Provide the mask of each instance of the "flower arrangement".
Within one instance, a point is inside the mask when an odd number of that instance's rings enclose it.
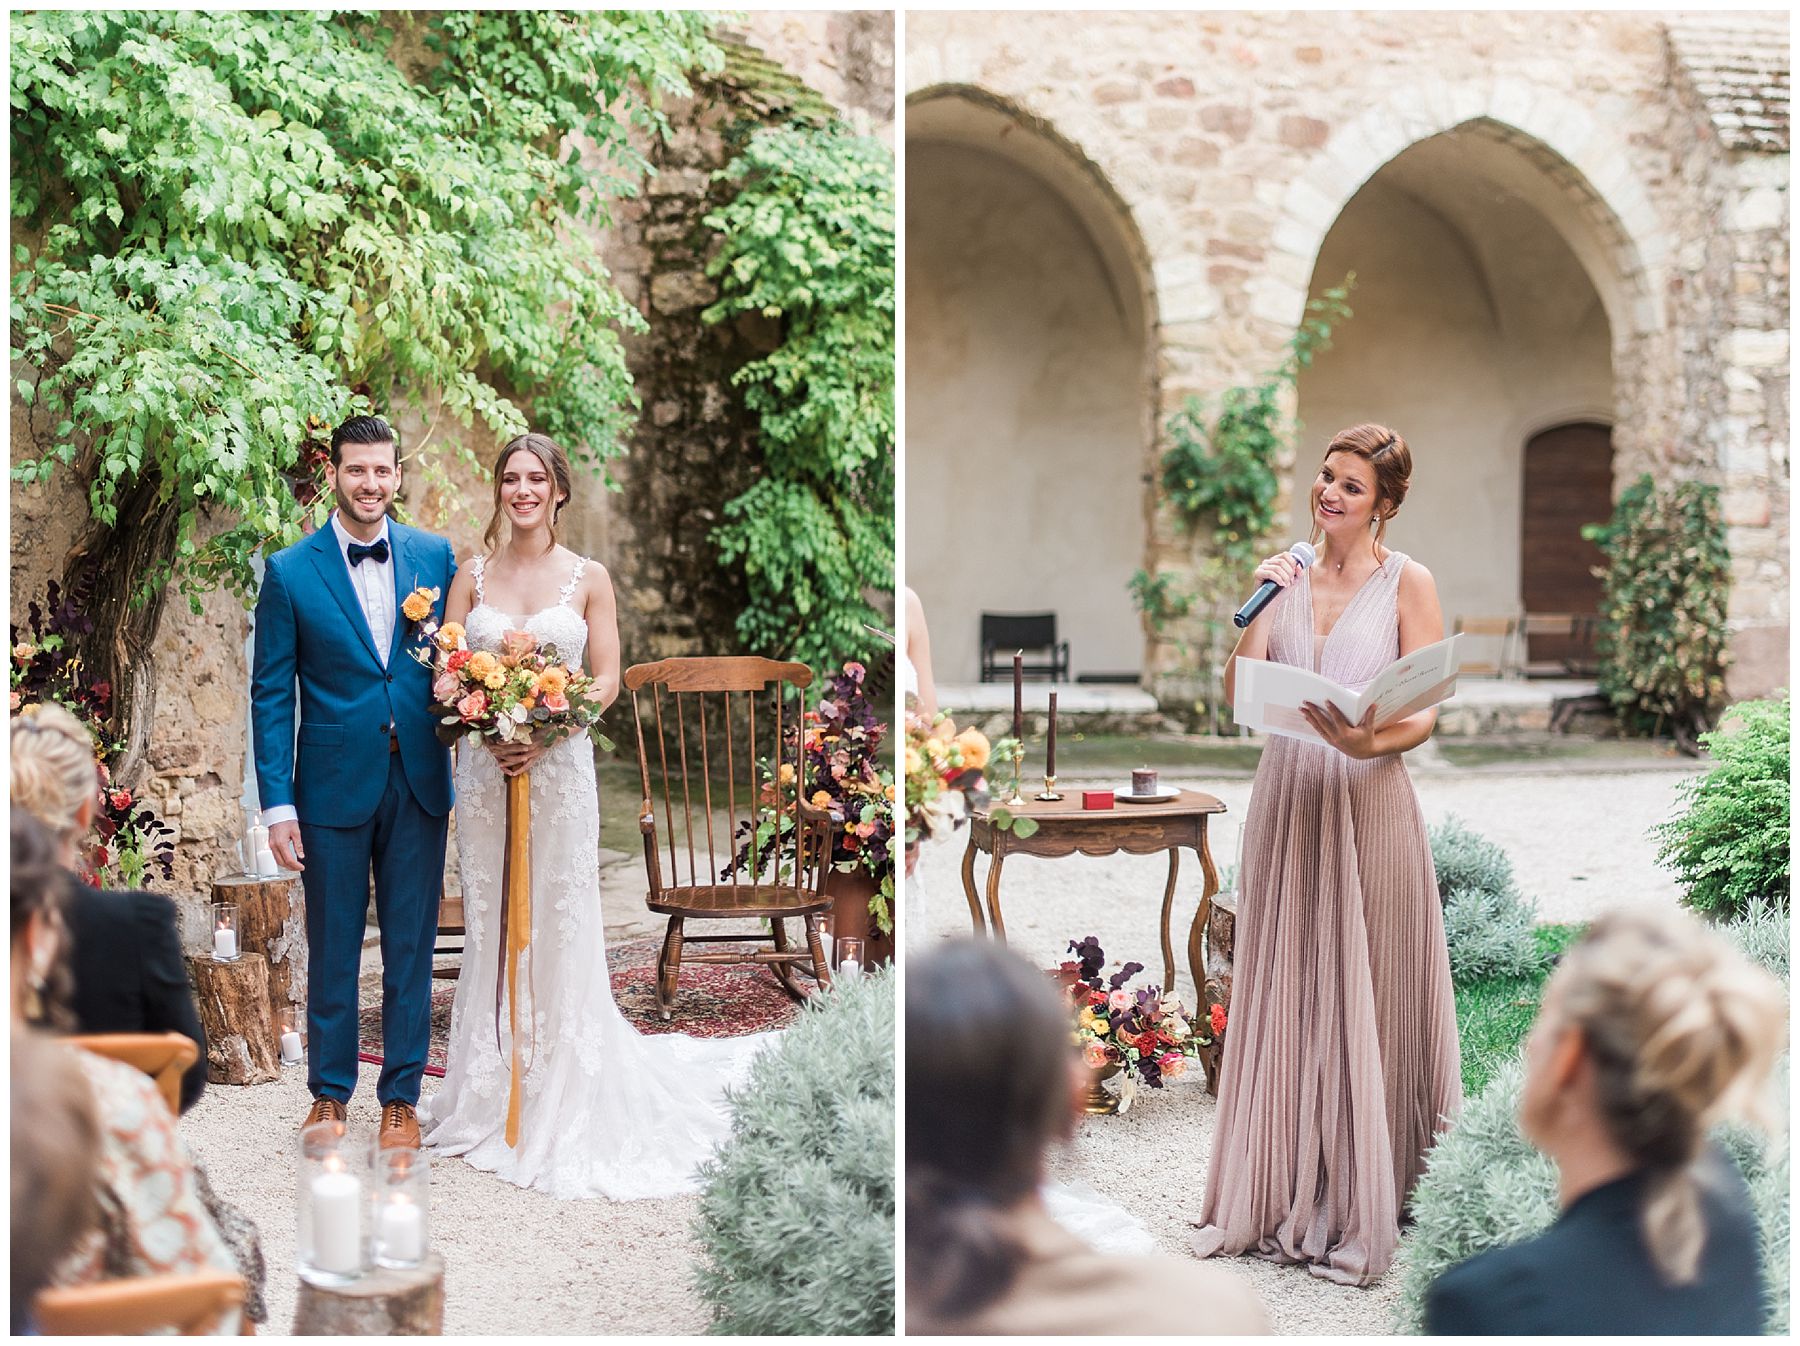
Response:
[[[987,789],[984,771],[992,755],[992,745],[978,729],[971,728],[958,732],[949,716],[941,712],[929,720],[917,714],[908,717],[905,756],[906,843],[911,846],[927,835],[934,841],[946,840],[973,808],[986,803]]]
[[[1153,987],[1132,991],[1126,985],[1144,966],[1129,961],[1107,979],[1101,976],[1107,961],[1095,935],[1068,945],[1076,960],[1062,962],[1055,974],[1075,1016],[1074,1037],[1086,1064],[1097,1073],[1111,1067],[1122,1069],[1121,1110],[1129,1106],[1140,1083],[1156,1089],[1186,1072],[1188,1062],[1211,1040],[1187,1019],[1180,1002]]]
[[[852,660],[831,681],[818,707],[804,714],[801,724],[801,763],[808,804],[831,818],[833,840],[828,864],[841,873],[865,872],[878,883],[869,911],[882,935],[891,933],[895,874],[894,777],[880,750],[889,726],[878,716],[866,692],[867,668]],[[759,816],[738,824],[739,847],[723,876],[738,872],[757,877],[762,865],[773,862],[778,827],[783,837],[792,825],[792,813],[780,811],[796,789],[791,764],[783,763],[778,777],[764,764]]]
[[[403,607],[404,616],[419,623],[419,632],[428,642],[410,653],[433,674],[432,705],[440,738],[448,744],[464,736],[488,736],[507,743],[552,742],[566,735],[584,733],[609,751],[613,745],[598,728],[603,712],[598,685],[578,668],[564,663],[553,644],[541,644],[527,631],[504,632],[501,652],[471,651],[461,623],[429,621],[429,607],[420,618]]]
[[[88,683],[74,641],[93,631],[93,623],[53,580],[48,584],[44,606],[33,600],[27,606],[27,630],[10,627],[10,712],[23,713],[36,703],[55,700],[71,711],[93,736],[97,763],[97,798],[92,844],[83,855],[79,866],[82,879],[98,886],[137,888],[153,867],[167,880],[173,877],[174,831],[129,789],[117,784],[112,775],[125,746],[108,735],[106,723],[111,711],[112,687],[105,681]]]

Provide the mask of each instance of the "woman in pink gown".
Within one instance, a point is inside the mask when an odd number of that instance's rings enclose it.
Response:
[[[1328,706],[1304,711],[1322,743],[1273,736],[1262,754],[1244,832],[1234,986],[1207,1190],[1193,1248],[1199,1255],[1254,1253],[1341,1283],[1368,1284],[1386,1272],[1396,1247],[1402,1210],[1435,1139],[1461,1106],[1461,1079],[1453,993],[1435,876],[1425,824],[1401,755],[1429,738],[1437,715],[1431,708],[1377,730]],[[1245,631],[1226,669],[1226,695],[1231,696],[1239,657],[1299,665],[1356,690],[1400,655],[1443,639],[1441,609],[1429,571],[1383,545],[1386,525],[1407,495],[1411,452],[1396,433],[1378,425],[1358,425],[1333,437],[1310,493],[1317,563],[1304,570],[1287,554],[1268,558],[1255,573],[1283,590]]]

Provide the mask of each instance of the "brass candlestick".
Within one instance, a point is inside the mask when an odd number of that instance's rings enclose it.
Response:
[[[1054,802],[1062,799],[1063,795],[1055,790],[1057,777],[1047,773],[1044,778],[1044,788],[1042,792],[1036,795],[1035,799],[1041,802]]]
[[[1028,802],[1022,793],[1022,766],[1024,755],[1023,743],[1016,741],[1011,753],[1012,767],[1012,775],[1010,795],[1003,803],[1009,807],[1016,807]]]

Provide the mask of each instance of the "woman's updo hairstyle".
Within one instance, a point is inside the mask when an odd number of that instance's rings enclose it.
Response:
[[[553,492],[557,498],[552,503],[552,519],[549,532],[552,547],[556,542],[555,526],[562,508],[572,496],[572,475],[568,456],[562,448],[547,436],[536,432],[527,432],[511,440],[501,449],[493,469],[494,495],[493,512],[484,536],[484,545],[491,554],[497,549],[504,517],[501,495],[501,480],[508,461],[515,452],[530,452],[539,459],[551,477]]]
[[[1673,911],[1634,911],[1605,914],[1565,956],[1556,976],[1561,1018],[1580,1031],[1593,1064],[1601,1113],[1614,1142],[1651,1174],[1651,1194],[1643,1213],[1643,1236],[1661,1273],[1673,1285],[1692,1282],[1706,1233],[1693,1166],[1710,1125],[1733,1114],[1765,1122],[1767,1080],[1782,1047],[1788,1005],[1779,981],[1691,918]]]
[[[910,971],[906,1003],[906,1274],[909,1327],[926,1332],[975,1312],[1005,1294],[1027,1253],[1003,1231],[999,1218],[1041,1183],[1046,1150],[1072,1132],[1075,1053],[1069,1013],[1044,973],[992,941],[961,940],[922,960]]]
[[[78,816],[84,804],[96,797],[99,785],[93,740],[89,732],[68,708],[52,701],[26,707],[12,719],[10,739],[10,795],[12,803],[35,816],[63,844],[77,840],[81,825]]]
[[[1334,435],[1327,447],[1324,459],[1340,453],[1352,454],[1369,462],[1375,476],[1376,493],[1374,545],[1379,546],[1384,542],[1387,523],[1405,500],[1410,484],[1412,461],[1410,450],[1405,441],[1396,431],[1376,423],[1364,423],[1343,430]],[[1313,541],[1317,542],[1321,531],[1314,520]]]

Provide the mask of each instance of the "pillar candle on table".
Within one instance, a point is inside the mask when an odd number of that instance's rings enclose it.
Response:
[[[280,873],[279,865],[270,847],[264,845],[256,854],[256,873],[258,877],[278,877]]]
[[[221,926],[215,930],[213,945],[215,958],[223,960],[231,960],[238,957],[237,936],[235,930]]]
[[[299,1062],[302,1057],[302,1042],[299,1034],[290,1027],[285,1027],[280,1037],[281,1058],[284,1063],[291,1064]]]
[[[1054,778],[1056,774],[1057,708],[1058,694],[1054,690],[1049,693],[1049,723],[1045,775]]]
[[[396,1193],[382,1208],[378,1233],[380,1240],[382,1257],[387,1261],[415,1263],[425,1256],[424,1214],[411,1197],[403,1193]]]
[[[362,1202],[361,1185],[353,1174],[329,1168],[312,1179],[309,1195],[312,1205],[312,1265],[324,1271],[342,1274],[357,1272],[363,1266],[359,1216]]]
[[[1014,713],[1013,722],[1013,736],[1022,744],[1023,738],[1022,682],[1022,650],[1015,652],[1013,664]]]

